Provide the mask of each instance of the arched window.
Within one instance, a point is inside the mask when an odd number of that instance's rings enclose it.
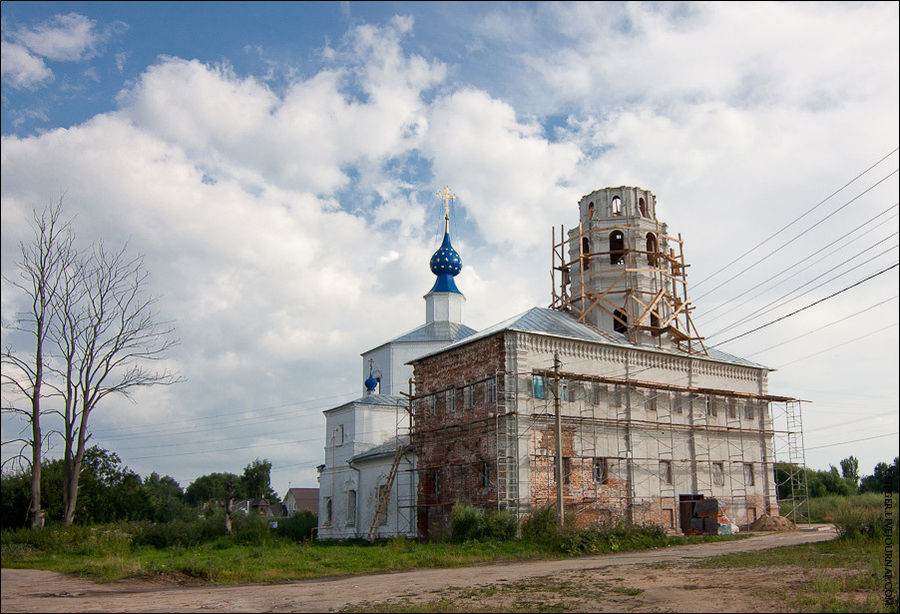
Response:
[[[587,271],[590,267],[590,243],[588,237],[583,237],[582,242],[582,269]]]
[[[642,197],[640,198],[639,199],[639,209],[641,216],[645,217],[649,217],[647,215],[647,210],[644,198]]]
[[[622,231],[614,231],[609,235],[610,253],[610,264],[621,264],[624,260],[624,237]]]
[[[621,215],[622,213],[621,199],[617,196],[614,196],[611,202],[611,215]]]
[[[627,330],[627,323],[628,319],[626,314],[619,310],[614,310],[613,330],[616,332],[625,333]]]
[[[656,237],[653,233],[647,233],[646,238],[646,247],[648,263],[652,266],[656,266],[657,262],[658,245]]]
[[[593,219],[594,209],[594,204],[593,202],[589,202],[587,215],[588,219],[589,220]]]

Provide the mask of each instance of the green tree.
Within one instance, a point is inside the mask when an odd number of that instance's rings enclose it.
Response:
[[[857,486],[860,478],[858,469],[859,463],[858,458],[851,456],[840,461],[840,464],[843,477],[851,482],[854,487]]]
[[[178,518],[186,518],[190,516],[190,508],[186,502],[184,492],[176,480],[169,476],[161,476],[154,472],[144,479],[143,486],[149,507],[148,512],[148,519],[157,522],[168,522]]]
[[[237,486],[241,481],[240,477],[232,473],[212,473],[197,477],[185,490],[185,497],[188,503],[194,506],[208,505],[212,504],[225,505],[230,493],[233,498],[237,491]]]
[[[271,501],[277,501],[280,497],[272,490],[270,482],[270,474],[272,466],[271,462],[267,460],[260,460],[258,458],[246,466],[241,477],[241,495],[249,499],[259,498]]]
[[[859,492],[883,492],[888,489],[893,492],[900,492],[900,467],[898,467],[898,461],[900,457],[895,457],[892,465],[882,462],[877,464],[873,471],[873,475],[867,476],[862,479],[859,488]]]

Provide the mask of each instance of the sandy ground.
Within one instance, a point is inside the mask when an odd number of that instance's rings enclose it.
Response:
[[[430,569],[365,575],[269,585],[178,586],[132,580],[103,584],[47,571],[2,569],[2,612],[192,612],[211,611],[234,612],[312,612],[333,611],[381,602],[414,604],[444,598],[472,611],[481,608],[503,610],[529,605],[521,599],[547,603],[557,603],[563,593],[578,596],[581,609],[593,611],[689,612],[726,611],[768,611],[772,608],[771,591],[790,590],[791,582],[803,582],[800,572],[787,569],[709,571],[689,566],[698,558],[827,540],[837,536],[829,526],[819,530],[757,535],[750,539],[563,560],[496,563],[456,569]],[[706,589],[716,589],[714,596]]]

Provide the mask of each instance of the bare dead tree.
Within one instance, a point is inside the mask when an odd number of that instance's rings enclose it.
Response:
[[[4,391],[11,393],[10,400],[4,395],[2,411],[23,417],[31,434],[3,442],[4,445],[20,445],[18,454],[7,460],[17,461],[30,472],[31,498],[28,513],[28,524],[32,527],[42,527],[44,522],[40,490],[42,450],[47,434],[42,433],[41,416],[46,412],[42,408],[48,358],[46,345],[54,320],[53,305],[60,292],[65,272],[74,260],[73,235],[70,222],[61,220],[62,199],[40,213],[34,210],[32,223],[33,237],[29,243],[20,242],[20,259],[17,265],[17,276],[5,280],[22,292],[30,302],[30,310],[17,316],[8,328],[31,337],[33,353],[5,347],[2,353],[2,383]]]
[[[60,358],[55,374],[63,384],[59,391],[63,401],[59,414],[63,421],[64,456],[63,521],[66,526],[71,524],[75,515],[80,473],[87,444],[91,436],[89,421],[92,412],[105,397],[118,394],[130,398],[135,389],[157,385],[170,385],[182,379],[168,370],[156,371],[147,368],[147,364],[162,358],[176,342],[171,325],[158,320],[154,311],[155,299],[148,295],[149,274],[143,267],[143,257],[129,257],[126,246],[116,252],[110,252],[100,243],[76,266],[68,267],[63,285],[65,292],[58,293],[53,305],[57,317],[52,333]]]

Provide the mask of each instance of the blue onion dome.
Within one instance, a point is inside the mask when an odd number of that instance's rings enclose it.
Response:
[[[369,377],[364,381],[365,387],[368,392],[374,392],[378,385],[378,381],[374,377],[370,371]]]
[[[458,254],[451,244],[449,233],[446,229],[441,245],[431,258],[430,263],[430,270],[438,277],[430,292],[451,292],[461,294],[457,287],[453,278],[461,272],[461,260]]]
[[[458,254],[451,244],[449,233],[445,233],[442,244],[436,252],[432,255],[430,262],[430,269],[436,275],[448,274],[454,277],[460,273],[461,269],[461,260]]]

